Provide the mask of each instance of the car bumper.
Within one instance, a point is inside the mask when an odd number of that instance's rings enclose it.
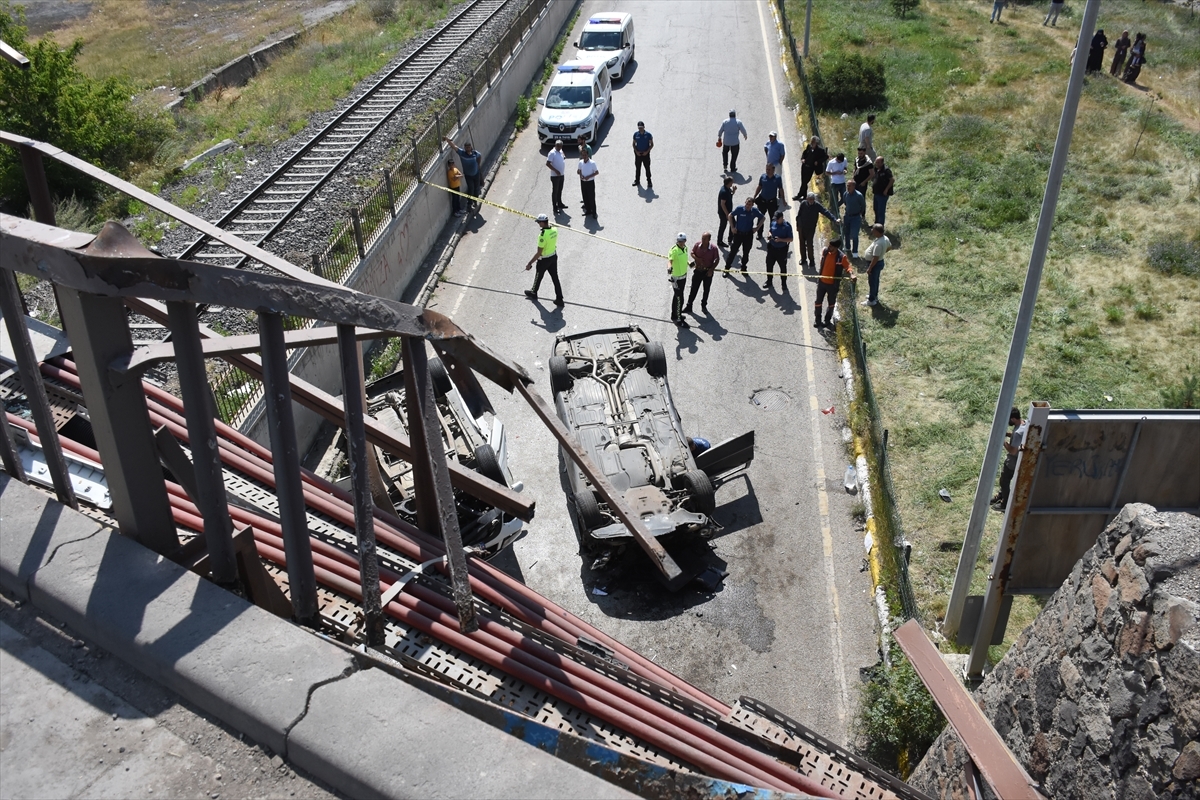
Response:
[[[643,517],[642,521],[653,536],[658,537],[672,533],[682,528],[695,527],[706,527],[709,523],[709,518],[703,514],[691,512],[681,508],[669,514],[659,514]],[[627,527],[620,523],[616,523],[594,530],[590,534],[593,538],[603,540],[626,538],[631,538],[632,534]]]

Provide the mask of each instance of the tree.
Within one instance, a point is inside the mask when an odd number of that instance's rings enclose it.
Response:
[[[885,98],[886,86],[884,65],[882,60],[872,55],[855,52],[832,51],[813,60],[809,75],[809,85],[814,103],[818,109],[825,109],[851,111],[879,106]]]
[[[29,57],[30,67],[24,70],[0,61],[0,129],[53,144],[67,152],[118,175],[127,175],[130,162],[150,159],[171,130],[171,122],[161,113],[148,113],[133,106],[131,85],[119,79],[94,80],[83,73],[76,62],[83,45],[79,39],[64,50],[46,36],[33,45],[28,42],[23,9],[12,6],[8,0],[0,0],[0,39]],[[28,194],[18,152],[0,145],[0,204],[12,209],[24,209]],[[91,197],[98,191],[95,183],[74,170],[47,159],[45,168],[53,195]]]
[[[909,12],[917,8],[919,4],[919,0],[891,0],[891,5],[894,12],[898,17],[905,18]]]

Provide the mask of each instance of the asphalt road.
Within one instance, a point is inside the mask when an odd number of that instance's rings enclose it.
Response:
[[[789,197],[796,192],[802,141],[788,97],[776,25],[768,2],[585,2],[575,34],[591,12],[613,10],[632,12],[636,28],[636,65],[614,90],[613,112],[595,156],[600,172],[597,184],[598,221],[582,218],[573,152],[569,153],[565,197],[571,208],[560,217],[559,262],[567,306],[557,310],[547,278],[537,304],[523,296],[534,275],[522,269],[536,248],[536,222],[488,205],[470,224],[429,306],[448,315],[495,350],[525,366],[550,398],[546,364],[556,335],[634,323],[665,344],[670,384],[687,432],[716,442],[755,428],[757,455],[747,474],[717,489],[719,535],[688,547],[691,555],[728,570],[728,576],[714,593],[694,586],[670,595],[655,581],[650,563],[634,545],[607,568],[596,572],[579,552],[555,441],[520,398],[492,390],[492,401],[508,429],[510,465],[538,501],[537,515],[523,538],[497,562],[534,588],[727,702],[745,694],[761,699],[839,742],[846,742],[860,683],[857,670],[877,661],[873,608],[861,539],[841,480],[848,461],[842,431],[846,401],[835,344],[811,327],[812,283],[792,278],[789,293],[761,289],[763,276],[715,277],[708,313],[683,330],[669,322],[670,293],[665,255],[681,230],[694,242],[704,229],[716,230],[716,196],[722,177],[716,130],[733,107],[750,132],[741,152],[738,199],[754,189],[768,132],[777,129],[789,152],[784,175]],[[550,212],[550,176],[532,124],[518,136],[488,195],[489,200],[531,215]],[[639,119],[654,136],[654,189],[633,187],[632,134]],[[656,257],[581,235],[580,230],[662,254]],[[778,389],[766,410],[750,400],[756,391]],[[751,268],[764,269],[760,244],[752,254]]]

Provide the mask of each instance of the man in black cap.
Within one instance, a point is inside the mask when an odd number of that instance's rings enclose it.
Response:
[[[632,145],[635,157],[635,177],[634,186],[640,185],[641,170],[644,164],[648,189],[653,187],[651,172],[650,152],[654,147],[653,136],[645,128],[644,122],[638,121],[637,130],[633,135]]]
[[[525,295],[532,299],[537,300],[539,287],[545,274],[549,273],[555,289],[556,295],[554,302],[556,306],[562,307],[564,303],[562,292],[557,270],[557,242],[558,232],[556,228],[550,225],[548,215],[541,214],[536,218],[541,230],[538,239],[537,250],[525,267],[526,271],[530,270],[536,262],[537,269],[532,289],[525,291]]]
[[[787,265],[789,248],[793,240],[793,228],[786,220],[784,212],[780,210],[775,212],[773,221],[771,222],[767,244],[766,264],[767,280],[763,285],[763,289],[771,289],[773,282],[773,268],[775,264],[779,264],[782,290],[787,293]]]

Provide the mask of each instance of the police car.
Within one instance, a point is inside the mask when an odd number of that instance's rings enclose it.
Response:
[[[611,111],[611,78],[605,64],[595,65],[572,60],[558,67],[551,81],[546,97],[538,100],[541,109],[537,124],[538,138],[544,145],[560,139],[567,144],[575,143],[580,138],[589,143],[595,141],[602,123]]]
[[[633,60],[635,47],[632,15],[626,13],[606,12],[593,15],[585,25],[580,38],[574,45],[579,49],[575,58],[585,63],[598,64],[603,63],[607,66],[614,82],[621,79],[629,63]]]

